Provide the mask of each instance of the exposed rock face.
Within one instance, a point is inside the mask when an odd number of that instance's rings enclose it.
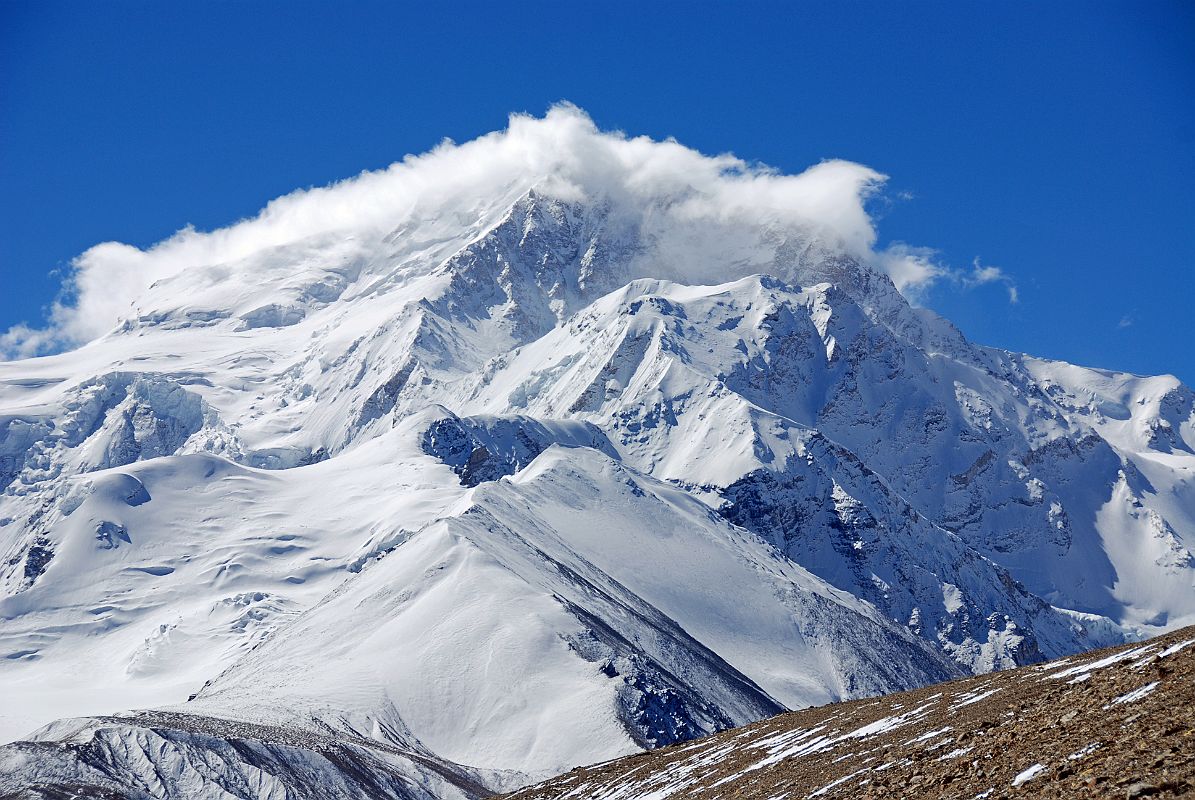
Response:
[[[460,418],[447,411],[444,416],[430,423],[421,440],[422,449],[452,468],[463,485],[470,487],[516,473],[528,465],[541,453],[552,445],[593,448],[616,458],[616,452],[600,429],[591,424],[572,421],[537,420],[525,417],[492,417]]]

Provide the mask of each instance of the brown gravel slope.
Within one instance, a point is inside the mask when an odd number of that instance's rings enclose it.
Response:
[[[1138,644],[1111,648],[1040,665],[950,682],[881,698],[841,703],[790,713],[690,742],[573,771],[508,796],[520,800],[663,800],[667,798],[755,798],[762,800],[857,798],[1138,798],[1195,797],[1195,626]]]

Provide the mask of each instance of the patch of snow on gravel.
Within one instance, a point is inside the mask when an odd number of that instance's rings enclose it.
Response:
[[[1140,687],[1127,693],[1114,698],[1109,704],[1103,706],[1103,711],[1112,707],[1123,703],[1134,702],[1142,699],[1151,693],[1156,689],[1160,682],[1156,681]]]
[[[1043,764],[1037,763],[1026,769],[1017,775],[1012,782],[1012,786],[1017,787],[1033,779],[1044,772],[1046,768]]]

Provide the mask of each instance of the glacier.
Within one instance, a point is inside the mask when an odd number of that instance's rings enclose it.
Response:
[[[947,321],[913,303],[883,268],[865,203],[881,176],[839,161],[790,177],[668,143],[601,132],[577,109],[559,106],[542,119],[514,117],[509,130],[273,203],[257,218],[208,234],[188,230],[146,251],[109,243],[92,249],[76,264],[77,305],[56,310],[54,335],[74,349],[0,364],[0,737],[0,791],[39,785],[114,797],[342,796],[483,797],[588,764],[755,721],[783,710],[900,690],[1129,641],[1195,622],[1195,394],[1177,380],[1084,368],[974,344]]]

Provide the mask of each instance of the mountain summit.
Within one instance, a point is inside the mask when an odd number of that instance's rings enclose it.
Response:
[[[1195,528],[1195,394],[1172,377],[1149,378],[1089,369],[975,345],[948,322],[905,299],[935,269],[904,248],[879,251],[865,203],[884,178],[861,165],[828,161],[794,177],[665,142],[599,132],[578,109],[562,105],[542,119],[514,117],[508,130],[272,202],[258,217],[208,234],[188,229],[146,251],[107,242],[80,256],[72,280],[73,304],[57,306],[46,330],[26,334],[22,348],[79,346],[56,355],[0,363],[0,730],[7,739],[73,743],[52,759],[0,753],[30,785],[94,786],[119,796],[475,797],[512,789],[581,765],[692,738],[809,705],[885,693],[1114,645],[1195,622],[1195,562],[1183,535]]]

